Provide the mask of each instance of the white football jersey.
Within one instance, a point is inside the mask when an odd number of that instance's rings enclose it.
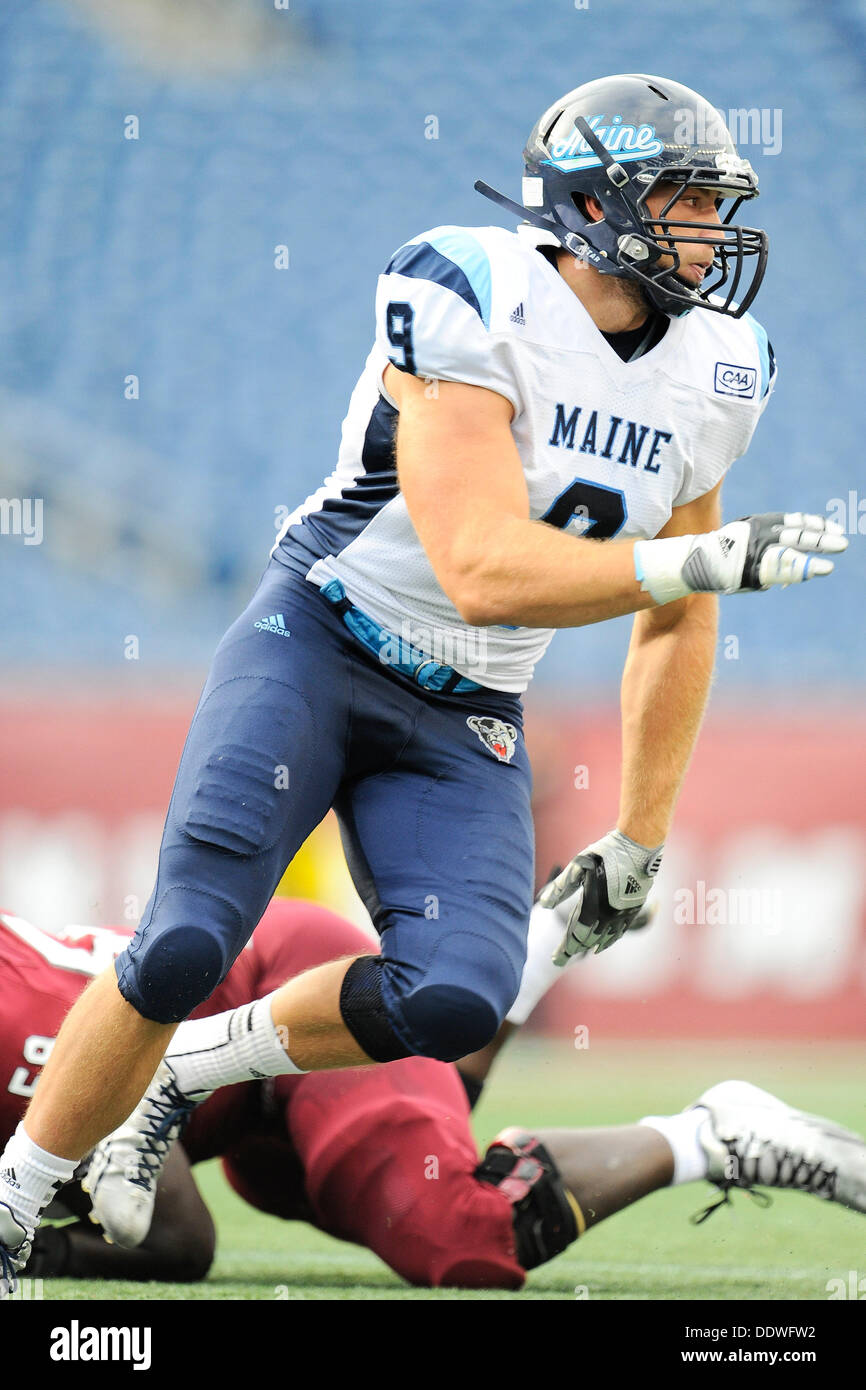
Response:
[[[381,381],[388,362],[423,379],[467,382],[503,394],[515,408],[511,426],[526,478],[531,516],[579,535],[651,540],[665,526],[673,510],[710,491],[747,447],[773,385],[774,367],[765,332],[749,314],[739,320],[699,309],[669,323],[661,342],[631,363],[621,360],[555,267],[536,247],[554,237],[526,226],[513,233],[497,227],[443,227],[427,232],[400,248],[379,281],[376,305],[376,340],[348,406],[336,470],[287,520],[274,549],[319,587],[337,577],[351,601],[394,635],[481,684],[508,692],[524,691],[553,634],[551,629],[468,626],[443,591],[415,532],[398,484],[393,443],[397,411]]]

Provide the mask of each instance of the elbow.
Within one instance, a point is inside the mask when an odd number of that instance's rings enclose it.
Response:
[[[503,561],[492,539],[488,544],[473,536],[471,543],[460,547],[455,546],[447,556],[438,576],[444,590],[464,622],[473,627],[482,627],[510,624],[517,621],[510,614],[511,584],[508,563]]]
[[[497,582],[485,555],[474,545],[462,553],[452,552],[445,567],[445,573],[439,575],[439,581],[463,621],[471,627],[493,627],[497,623],[509,623],[510,619],[503,612],[503,601],[502,582]]]
[[[509,520],[497,518],[496,529],[491,529],[489,517],[469,529],[463,528],[430,556],[437,579],[463,622],[474,627],[507,625],[517,621],[510,614],[509,610],[513,603],[513,556],[507,541],[503,544],[502,535]]]
[[[503,610],[502,598],[477,575],[451,585],[449,595],[461,619],[471,627],[484,627],[509,623],[511,618]]]
[[[484,627],[496,624],[499,620],[492,612],[490,604],[484,600],[482,596],[470,592],[454,600],[454,604],[461,619],[468,625],[474,627]]]

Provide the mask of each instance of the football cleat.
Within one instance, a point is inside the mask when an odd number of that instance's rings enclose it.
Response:
[[[25,1267],[30,1257],[35,1228],[17,1217],[7,1203],[0,1201],[0,1300],[15,1293],[17,1286],[17,1276]]]
[[[23,1184],[15,1166],[18,1160],[4,1156],[5,1166],[0,1167],[0,1300],[15,1294],[17,1287],[17,1277],[30,1262],[39,1224],[43,1216],[53,1209],[52,1205],[65,1184],[65,1179],[56,1180],[43,1189],[43,1199],[37,1213],[33,1206],[22,1201]]]
[[[193,1098],[179,1091],[171,1064],[164,1059],[139,1104],[125,1122],[95,1147],[82,1186],[92,1200],[91,1219],[102,1226],[106,1239],[125,1248],[135,1248],[146,1238],[151,1225],[157,1186],[170,1151],[193,1111],[204,1097],[203,1093]]]
[[[794,1109],[776,1097],[745,1081],[721,1082],[703,1093],[691,1108],[704,1107],[709,1113],[699,1129],[699,1141],[708,1161],[707,1179],[723,1192],[722,1199],[693,1218],[698,1224],[719,1207],[729,1202],[731,1188],[743,1188],[765,1206],[770,1200],[767,1194],[756,1191],[759,1186],[805,1192],[866,1214],[866,1143],[861,1136],[838,1126],[833,1121]]]

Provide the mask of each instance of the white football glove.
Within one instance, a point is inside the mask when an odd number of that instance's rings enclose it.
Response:
[[[615,828],[582,852],[542,890],[538,900],[542,907],[553,908],[575,893],[576,897],[562,942],[553,957],[554,964],[563,968],[573,956],[593,950],[597,954],[613,945],[626,931],[635,926],[660,865],[664,846],[648,849],[638,844]]]
[[[658,604],[670,602],[696,592],[737,593],[764,590],[776,585],[786,586],[831,573],[835,565],[826,555],[842,553],[849,543],[840,525],[816,514],[773,512],[742,518],[709,533],[639,542],[635,545],[635,572],[643,590],[650,593]]]

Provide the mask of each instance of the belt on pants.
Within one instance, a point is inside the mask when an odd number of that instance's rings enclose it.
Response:
[[[481,689],[480,684],[468,679],[448,665],[437,662],[404,640],[395,636],[358,608],[347,598],[343,584],[338,580],[332,580],[320,588],[320,593],[334,607],[344,624],[356,639],[384,665],[392,667],[411,679],[422,688],[441,694],[466,693]]]

